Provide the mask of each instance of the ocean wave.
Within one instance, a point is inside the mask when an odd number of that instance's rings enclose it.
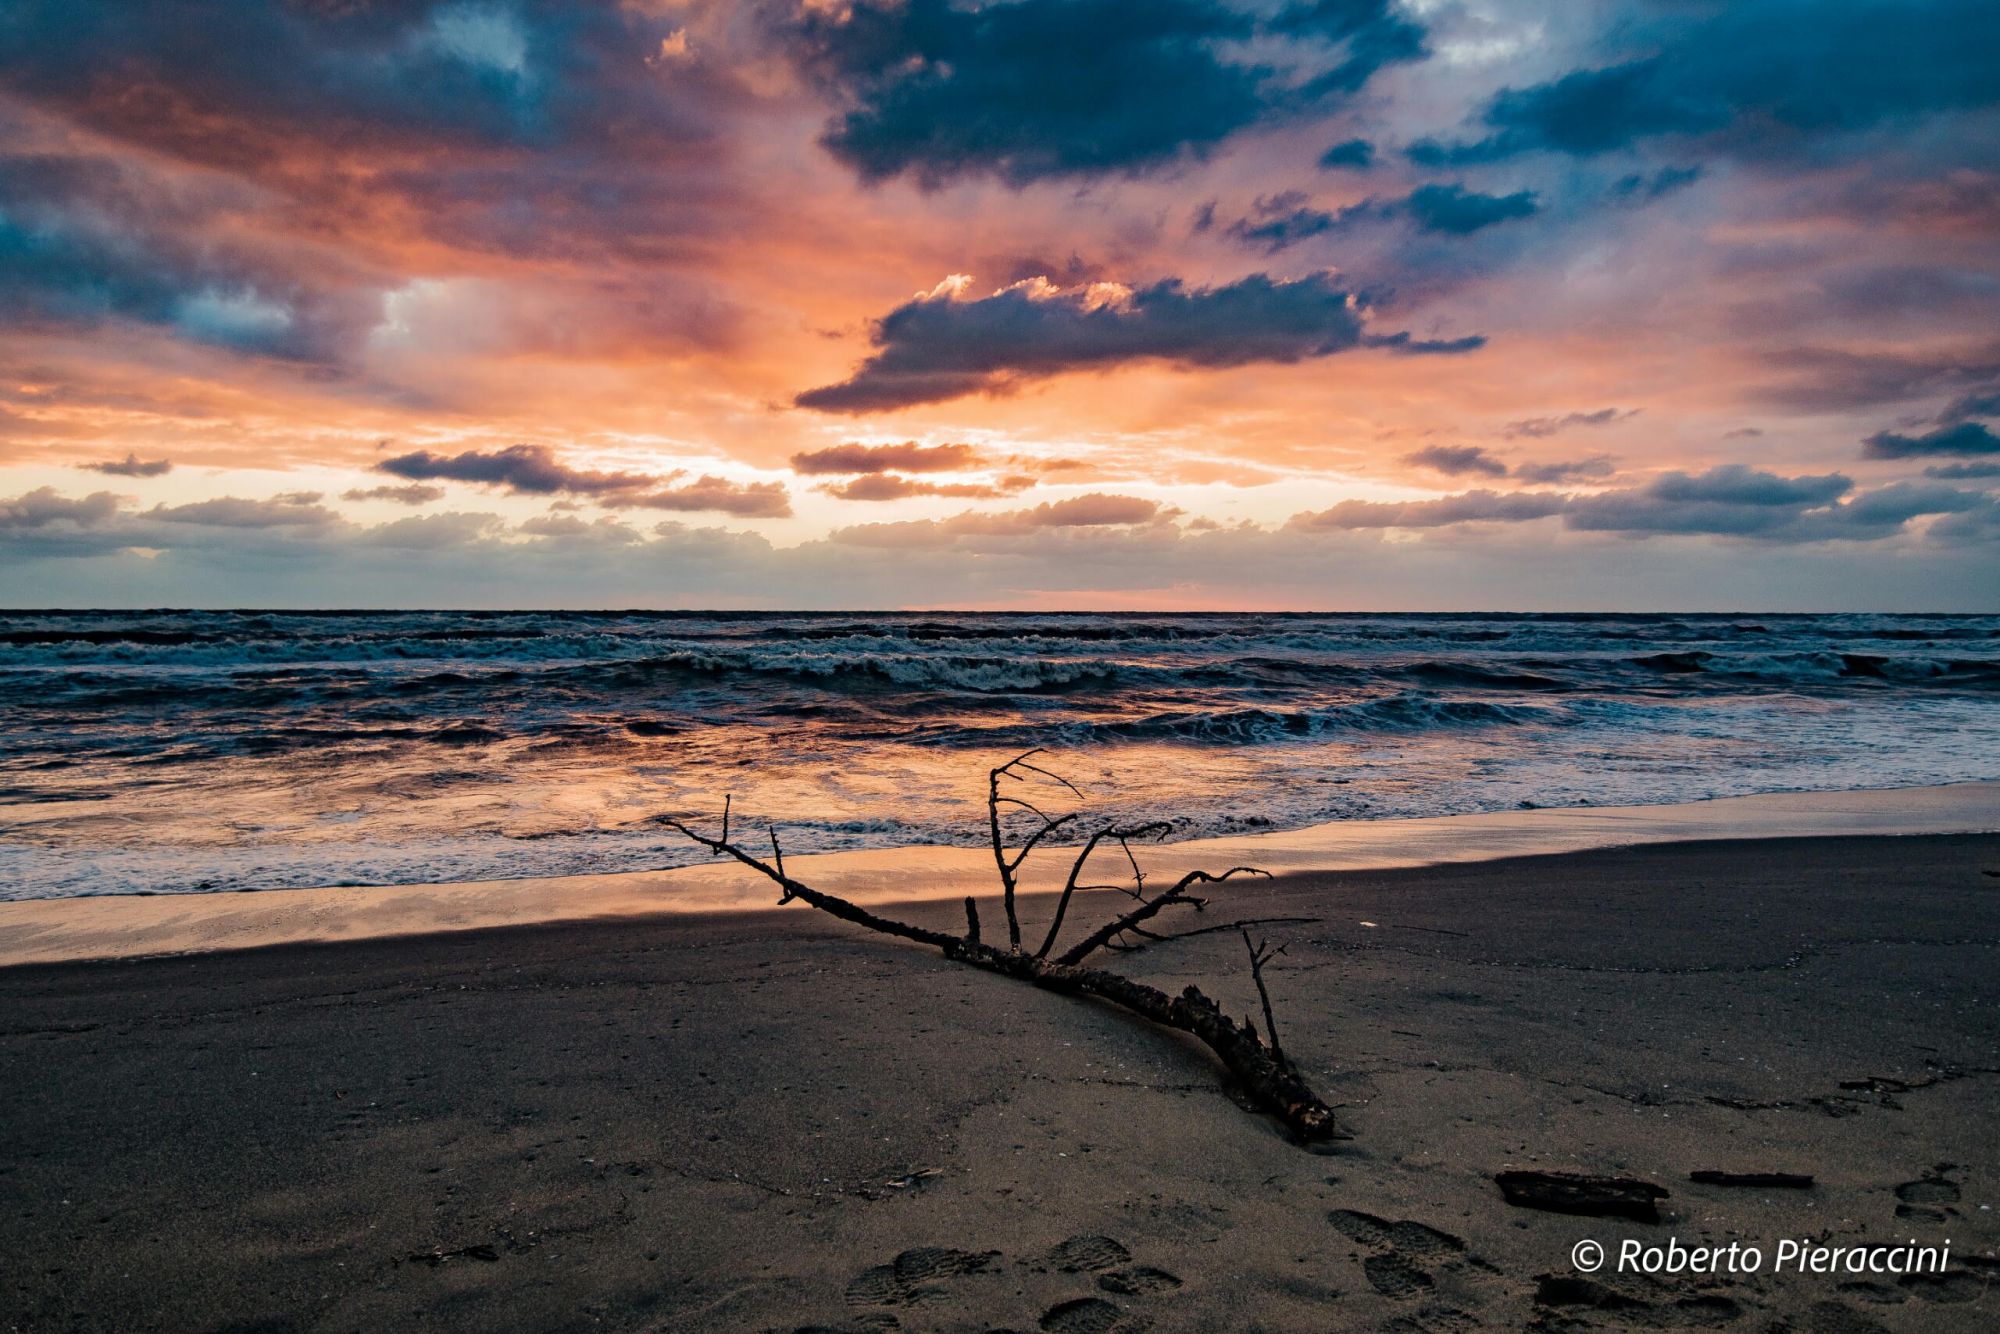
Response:
[[[1537,705],[1448,698],[1415,691],[1324,707],[1295,709],[1260,707],[1170,710],[1132,718],[1028,724],[1013,722],[987,727],[958,724],[911,729],[907,737],[917,744],[967,749],[1004,747],[1040,739],[1056,745],[1081,746],[1094,743],[1166,740],[1232,746],[1334,738],[1347,734],[1440,732],[1523,725],[1557,725],[1572,720],[1564,711]]]
[[[1705,650],[1686,650],[1645,655],[1628,660],[1636,667],[1662,675],[1698,675],[1794,685],[1813,685],[1848,680],[1863,680],[1912,685],[1939,684],[1969,688],[2000,687],[2000,660],[1898,656],[1824,650],[1762,655],[1731,655]]]

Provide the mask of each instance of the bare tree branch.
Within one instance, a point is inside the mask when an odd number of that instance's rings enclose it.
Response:
[[[1078,880],[1091,854],[1104,838],[1114,838],[1124,847],[1138,876],[1136,859],[1132,857],[1128,840],[1153,834],[1164,835],[1172,827],[1162,821],[1125,828],[1109,826],[1094,831],[1076,857],[1059,898],[1049,928],[1042,944],[1035,954],[1035,958],[1045,958],[1056,942],[1071,898],[1079,887]],[[1084,886],[1090,889],[1115,888],[1108,886]]]
[[[1285,924],[1310,924],[1323,922],[1323,918],[1307,916],[1277,916],[1234,920],[1229,922],[1172,933],[1157,933],[1142,927],[1130,927],[1129,934],[1139,937],[1142,943],[1134,944],[1107,942],[1106,948],[1122,953],[1133,953],[1147,948],[1149,944],[1168,943],[1209,934],[1239,930],[1250,925]]]
[[[1246,874],[1269,878],[1269,874],[1257,868],[1238,866],[1217,875],[1198,870],[1188,872],[1173,887],[1151,900],[1141,902],[1139,907],[1107,924],[1058,957],[1056,963],[1072,966],[1079,964],[1117,935],[1151,918],[1166,908],[1178,904],[1192,905],[1202,902],[1186,897],[1187,889],[1197,883],[1219,884],[1239,874]]]
[[[784,864],[776,827],[774,823],[768,830],[777,872],[781,885],[785,880]],[[785,890],[779,901],[779,906],[783,906],[794,897],[789,890]]]
[[[1043,753],[1043,748],[1037,747],[1026,751],[1003,767],[1002,771],[1018,779],[1018,774],[1013,774],[1013,770],[1019,769],[1038,774],[1066,788],[1073,794],[1081,798],[1084,794],[1067,780],[1049,770],[1025,763],[1028,757],[1037,754]]]
[[[991,845],[1002,886],[1003,905],[1008,927],[1010,949],[1018,951],[1020,947],[1020,929],[1016,906],[1017,872],[1031,851],[1047,836],[1075,818],[1074,813],[1052,818],[1024,798],[1000,795],[1000,782],[1003,777],[1023,782],[1022,771],[1037,774],[1058,784],[1081,798],[1081,792],[1065,779],[1041,767],[1026,763],[1029,757],[1042,753],[1041,748],[1032,748],[990,771],[988,807]],[[1043,821],[1042,827],[1027,838],[1013,858],[1007,856],[1000,812],[1002,804],[1023,808]]]
[[[1272,951],[1262,939],[1254,946],[1246,928],[1240,934],[1249,954],[1253,981],[1258,992],[1266,1026],[1266,1032],[1273,1059],[1281,1069],[1289,1069],[1289,1064],[1283,1053],[1277,1033],[1269,995],[1263,979],[1263,968],[1271,959],[1284,952],[1284,945]]]
[[[777,869],[734,844],[700,834],[677,819],[656,816],[656,822],[677,831],[716,855],[727,855],[777,883],[789,898],[797,898],[832,915],[879,932],[946,950],[963,943],[956,937],[878,916],[844,899],[818,891],[781,873]]]
[[[790,877],[782,868],[774,835],[774,866],[726,839],[701,835],[676,818],[662,816],[655,821],[679,832],[716,855],[728,856],[780,885],[786,902],[795,897],[831,915],[878,932],[938,948],[949,959],[1063,994],[1099,998],[1155,1023],[1187,1033],[1204,1042],[1259,1106],[1275,1115],[1303,1142],[1333,1139],[1338,1133],[1332,1111],[1280,1056],[1260,1041],[1253,1026],[1232,1020],[1196,987],[1187,986],[1178,997],[1102,969],[1077,966],[1088,954],[1172,904],[1192,904],[1185,891],[1195,883],[1218,883],[1240,873],[1264,874],[1242,866],[1217,875],[1196,871],[1184,876],[1174,887],[1111,923],[1054,962],[1020,953],[1006,858],[996,838],[996,862],[1002,869],[1013,939],[1008,951],[980,943],[976,903],[966,898],[968,933],[961,938],[879,916],[841,897],[820,891]],[[989,803],[989,814],[997,829],[997,803]],[[1080,876],[1082,857],[1071,872],[1072,883]],[[1001,769],[991,780],[996,790]]]

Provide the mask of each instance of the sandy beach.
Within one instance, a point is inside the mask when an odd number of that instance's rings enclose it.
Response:
[[[1206,1051],[1108,1008],[1040,992],[806,911],[660,915],[120,961],[0,968],[0,1195],[0,1327],[15,1329],[1395,1329],[1715,1327],[1828,1331],[1989,1329],[2000,1315],[1996,969],[2000,954],[2000,835],[1689,842],[1403,869],[1293,874],[1231,890],[1202,920],[1274,915],[1317,919],[1265,929],[1289,948],[1269,974],[1282,1041],[1351,1137],[1309,1153],[1232,1100]],[[1579,1276],[1571,1250],[1584,1239],[1684,1244],[1951,1245],[1943,1275],[1751,1274]],[[1510,1207],[1493,1175],[1515,1167],[1628,1176],[1665,1188],[1658,1225]],[[1255,1006],[1237,937],[1221,932],[1114,957],[1110,965],[1170,990],[1195,981],[1240,1013]],[[1810,1173],[1809,1190],[1701,1185],[1700,1171]],[[936,904],[910,913],[943,928],[956,922]]]

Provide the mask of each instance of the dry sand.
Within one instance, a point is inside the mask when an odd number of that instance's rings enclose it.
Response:
[[[783,913],[660,916],[117,962],[0,969],[0,1328],[47,1329],[1372,1329],[1720,1327],[1750,1331],[2000,1328],[2000,877],[2000,836],[1691,843],[1415,869],[1292,876],[1234,891],[1207,914],[1320,917],[1269,931],[1291,945],[1271,979],[1283,1041],[1353,1134],[1328,1154],[1307,1153],[1230,1100],[1203,1050],[1102,1007],[1042,993],[794,908]],[[1951,1241],[1949,1273],[1910,1282],[1831,1275],[1570,1281],[1572,1245],[1627,1237],[1702,1243]],[[1491,1178],[1509,1166],[1635,1174],[1671,1191],[1656,1226],[1530,1212],[1504,1204]],[[1113,965],[1172,989],[1195,980],[1238,1010],[1253,1004],[1238,939],[1214,934],[1119,957]],[[1701,1168],[1811,1172],[1809,1192],[1700,1187],[1686,1175]]]

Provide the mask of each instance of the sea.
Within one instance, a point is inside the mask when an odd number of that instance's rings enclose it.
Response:
[[[651,869],[698,859],[656,816],[716,817],[728,797],[738,831],[777,824],[787,853],[984,840],[987,770],[1029,747],[1081,796],[1040,779],[1015,791],[1053,812],[1083,805],[1107,818],[1168,820],[1175,839],[1291,829],[1326,822],[1562,806],[1667,803],[1762,792],[1878,788],[2000,778],[2000,618],[1944,615],[1484,615],[161,611],[0,613],[0,899],[441,882]]]

